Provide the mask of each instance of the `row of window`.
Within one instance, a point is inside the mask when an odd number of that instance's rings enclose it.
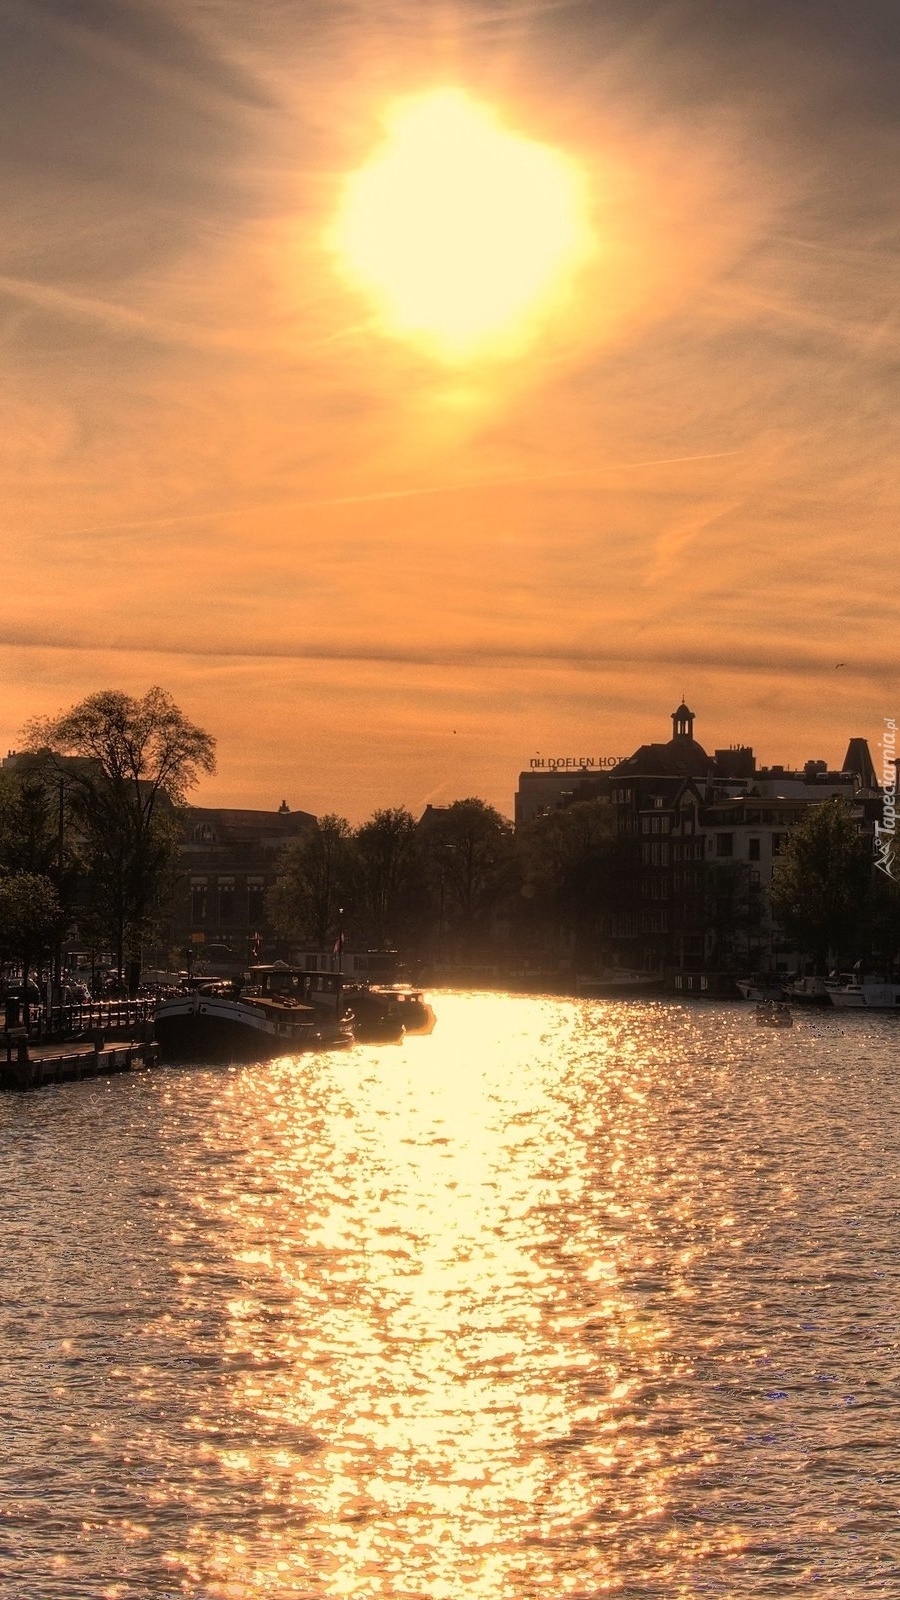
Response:
[[[705,851],[705,841],[702,837],[688,841],[672,841],[672,860],[677,861],[703,860]]]
[[[245,888],[239,896],[234,878],[220,878],[213,886],[205,879],[193,878],[190,884],[192,925],[215,923],[220,926],[230,926],[236,922],[257,925],[263,921],[265,885],[264,879],[247,880]]]
[[[642,818],[642,832],[656,834],[660,833],[668,834],[671,830],[671,820],[669,816],[653,816]]]

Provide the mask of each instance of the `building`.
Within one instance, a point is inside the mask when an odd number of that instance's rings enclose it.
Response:
[[[609,795],[616,812],[617,831],[629,855],[634,894],[613,913],[611,929],[617,961],[628,967],[670,973],[676,988],[728,992],[729,975],[797,966],[797,953],[785,950],[771,912],[769,895],[775,864],[791,830],[812,806],[842,795],[857,808],[861,828],[871,828],[879,804],[866,740],[851,739],[842,770],[829,770],[824,761],[812,760],[797,772],[780,766],[757,768],[752,748],[738,745],[716,751],[711,758],[694,736],[694,715],[683,701],[671,715],[673,731],[669,741],[642,745],[610,774]]]
[[[579,757],[559,757],[546,759],[535,758],[530,769],[519,774],[514,807],[514,823],[517,831],[541,817],[563,808],[577,799],[591,798],[608,793],[610,772],[624,759],[618,756]]]
[[[178,954],[178,965],[225,972],[242,970],[250,960],[272,958],[276,938],[266,916],[266,893],[275,880],[284,847],[316,826],[316,816],[303,811],[291,811],[284,801],[277,811],[187,807],[182,825],[171,918],[166,933],[165,966]]]

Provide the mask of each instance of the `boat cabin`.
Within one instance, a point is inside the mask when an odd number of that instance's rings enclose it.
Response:
[[[337,1013],[342,1009],[343,982],[340,974],[311,971],[276,963],[271,965],[254,966],[248,970],[242,993],[245,998],[256,998],[288,1004],[311,1006]]]

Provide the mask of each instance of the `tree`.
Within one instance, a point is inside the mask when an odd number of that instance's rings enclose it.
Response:
[[[61,938],[75,899],[78,874],[77,862],[72,848],[66,788],[45,758],[27,754],[18,757],[14,763],[0,772],[0,872],[36,874],[53,885],[59,903],[58,938],[54,953],[57,980],[60,975],[62,956]]]
[[[605,939],[609,939],[611,912],[622,903],[626,863],[616,825],[615,812],[606,798],[576,802],[531,822],[519,840],[528,921],[549,933],[553,945],[574,943],[576,958],[594,956]]]
[[[119,691],[99,691],[57,717],[34,720],[25,732],[32,751],[46,751],[68,792],[92,886],[92,910],[116,951],[119,971],[123,973],[127,959],[129,993],[135,994],[140,976],[141,945],[165,888],[177,848],[177,809],[202,774],[215,771],[215,740],[188,720],[165,690],[154,686],[139,700]]]
[[[369,820],[358,828],[355,835],[358,909],[372,943],[378,949],[386,949],[386,941],[396,942],[401,924],[407,924],[416,901],[421,910],[422,897],[417,850],[416,822],[411,813],[403,808],[377,810]]]
[[[348,820],[332,814],[320,818],[316,826],[287,845],[281,857],[279,873],[268,897],[268,912],[277,931],[285,938],[308,941],[318,952],[330,949],[341,925],[340,910],[352,889],[353,873],[353,834]]]
[[[59,935],[63,914],[53,883],[41,874],[24,870],[0,875],[0,949],[4,957],[21,965],[26,1020],[28,1012],[28,983],[30,970],[39,963]]]
[[[469,954],[489,937],[491,917],[512,889],[517,875],[512,824],[491,806],[479,798],[465,798],[439,810],[427,811],[420,827],[421,846],[439,906],[440,936],[445,924]]]
[[[849,952],[860,938],[869,900],[872,867],[870,843],[859,834],[851,805],[844,798],[837,798],[811,808],[791,832],[775,867],[771,891],[772,908],[787,932],[803,948],[809,950],[820,968],[826,968],[830,959]]]
[[[45,766],[36,757],[18,757],[16,764],[0,771],[0,871],[10,872],[25,871],[51,876],[60,866],[60,825],[57,783],[48,774]]]

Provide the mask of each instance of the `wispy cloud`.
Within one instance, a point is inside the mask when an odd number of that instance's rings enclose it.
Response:
[[[711,8],[705,0],[530,3],[285,0],[162,0],[117,7],[102,0],[0,0],[0,117],[4,131],[0,470],[5,496],[9,739],[29,693],[65,697],[102,671],[136,685],[155,663],[181,691],[200,684],[224,749],[258,740],[257,767],[275,773],[283,760],[281,722],[245,710],[291,700],[288,686],[316,680],[317,706],[303,706],[320,763],[346,763],[363,707],[375,764],[428,793],[435,777],[417,764],[415,729],[472,707],[460,785],[503,784],[513,753],[614,711],[616,737],[688,676],[723,722],[821,728],[837,703],[854,716],[892,693],[898,550],[895,423],[897,144],[891,98],[899,14],[880,0],[852,12],[837,0]],[[366,158],[391,98],[452,77],[496,105],[510,124],[563,147],[584,167],[601,247],[565,307],[508,363],[448,373],[417,348],[380,332],[369,301],[342,281],[324,241],[343,173]]]

